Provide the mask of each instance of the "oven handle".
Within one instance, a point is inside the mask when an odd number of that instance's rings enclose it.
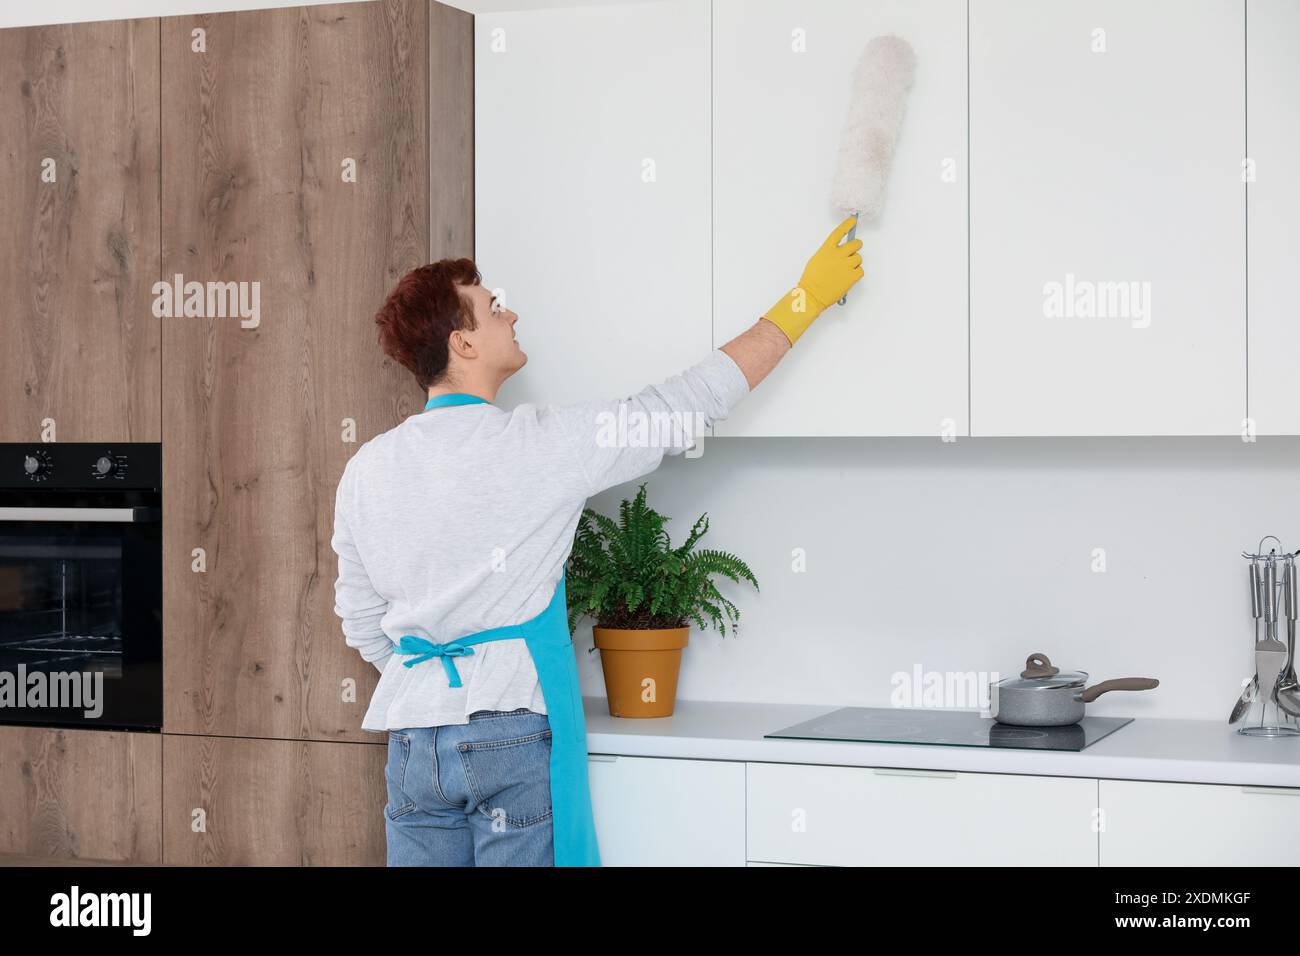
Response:
[[[35,507],[0,507],[0,521],[53,522],[93,522],[146,523],[160,520],[162,509],[145,507],[105,508],[79,507]]]

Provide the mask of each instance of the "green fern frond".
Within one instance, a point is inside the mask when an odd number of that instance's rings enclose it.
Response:
[[[757,589],[758,583],[749,565],[731,553],[712,549],[694,550],[709,528],[707,512],[695,522],[682,545],[673,548],[666,526],[669,519],[648,506],[646,485],[642,483],[634,497],[620,502],[617,520],[585,508],[578,525],[567,567],[570,627],[586,615],[605,626],[643,628],[683,626],[693,622],[702,629],[715,626],[724,636],[728,622],[735,628],[739,620],[739,608],[719,592],[713,578],[725,578],[734,583],[748,583]]]

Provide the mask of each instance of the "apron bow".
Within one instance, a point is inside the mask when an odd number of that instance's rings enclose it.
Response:
[[[397,645],[394,653],[406,655],[419,655],[402,663],[408,668],[436,657],[441,659],[451,687],[458,688],[463,685],[452,658],[474,654],[474,648],[454,641],[438,644],[421,637],[410,635],[403,635]]]

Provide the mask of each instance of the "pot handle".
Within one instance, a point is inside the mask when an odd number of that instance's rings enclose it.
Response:
[[[1021,677],[1027,679],[1055,676],[1059,672],[1059,668],[1053,666],[1045,654],[1039,653],[1033,653],[1027,658],[1025,670],[1021,672]]]
[[[1085,704],[1095,700],[1103,694],[1113,691],[1140,691],[1153,689],[1159,686],[1159,680],[1151,678],[1119,678],[1105,681],[1088,688],[1082,693],[1082,700]]]

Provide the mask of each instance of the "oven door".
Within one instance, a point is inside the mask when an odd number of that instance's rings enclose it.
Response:
[[[162,712],[161,502],[157,493],[138,491],[108,493],[43,491],[0,494],[0,722],[113,729],[160,729]]]

